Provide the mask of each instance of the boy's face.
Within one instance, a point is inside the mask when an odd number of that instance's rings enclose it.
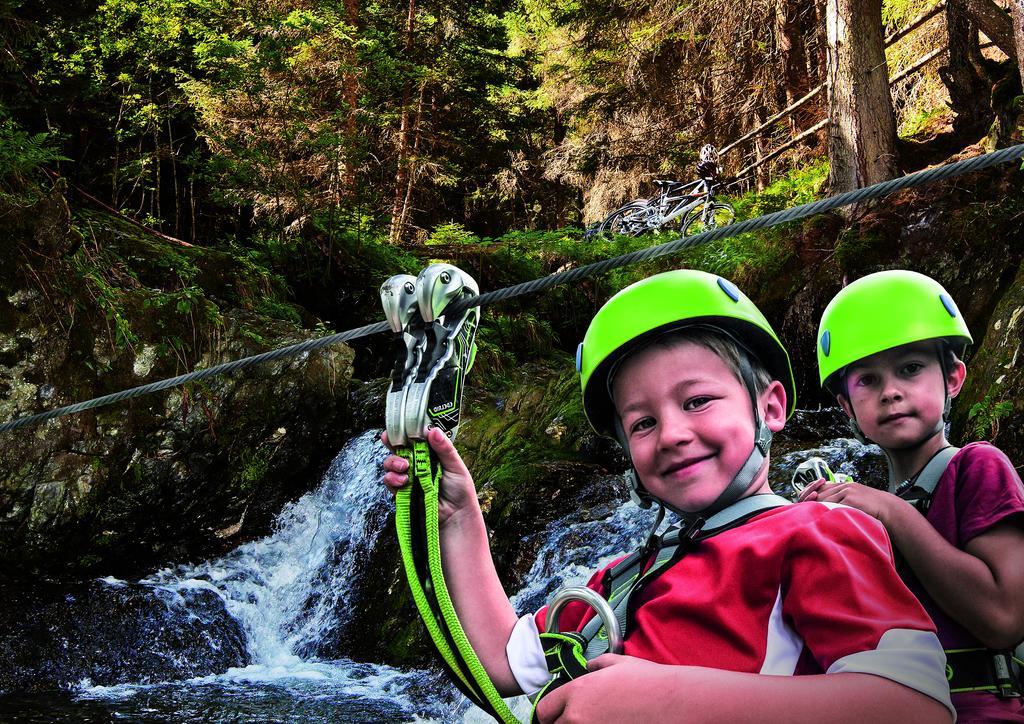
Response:
[[[684,511],[693,512],[702,510],[714,502],[744,464],[754,445],[754,421],[749,394],[730,367],[714,351],[686,341],[668,347],[652,346],[637,352],[625,361],[614,380],[612,392],[634,465],[644,487],[653,495]],[[763,419],[774,433],[784,426],[786,404],[784,388],[774,380],[759,400]],[[766,469],[757,478],[746,494],[769,492]]]
[[[903,449],[916,446],[933,434],[942,417],[946,391],[937,347],[934,342],[919,342],[886,350],[858,361],[847,369],[845,380],[849,402],[839,395],[840,402],[849,415],[852,410],[864,435],[885,449]],[[958,360],[945,379],[950,396],[958,394],[965,378],[965,367]]]

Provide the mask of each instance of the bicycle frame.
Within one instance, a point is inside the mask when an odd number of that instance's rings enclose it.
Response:
[[[677,190],[682,191],[693,189],[690,193],[675,196],[671,195],[673,188],[669,185],[651,201],[657,203],[658,214],[656,218],[648,219],[648,228],[657,228],[686,214],[701,204],[714,201],[714,182],[707,179],[702,179],[680,186]]]
[[[615,233],[623,233],[633,236],[661,228],[668,223],[680,219],[681,232],[693,218],[699,218],[706,222],[711,217],[718,206],[715,191],[720,185],[716,178],[703,177],[687,183],[664,180],[654,180],[660,191],[653,197],[631,201],[613,212],[595,227],[594,233],[605,233],[608,229]]]

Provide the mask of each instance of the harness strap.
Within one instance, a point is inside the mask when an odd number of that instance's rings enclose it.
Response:
[[[441,560],[437,515],[441,477],[441,470],[425,441],[414,440],[411,450],[401,451],[411,456],[410,475],[411,484],[396,494],[396,526],[406,575],[415,603],[448,674],[457,687],[474,703],[498,721],[511,724],[519,722],[495,688],[464,632],[446,586]]]
[[[891,491],[911,503],[923,514],[927,513],[936,487],[951,460],[960,448],[953,446],[948,446],[936,452],[917,475],[900,483]]]
[[[1021,696],[1022,690],[1020,675],[1010,652],[998,651],[982,648],[974,649],[954,649],[946,650],[946,674],[951,693],[982,692],[992,693],[1001,698],[1015,698]]]
[[[630,604],[637,592],[645,585],[676,563],[700,542],[743,524],[763,511],[792,503],[781,497],[774,495],[757,495],[744,498],[707,519],[697,518],[682,521],[657,539],[655,558],[649,565],[651,549],[648,545],[631,554],[604,573],[603,586],[614,615],[624,636],[628,630],[628,621],[631,613]],[[556,638],[549,639],[554,647],[569,643],[575,653],[583,646],[582,673],[586,672],[586,662],[608,651],[609,645],[604,623],[599,616],[594,616],[577,635],[583,643],[572,637],[571,642]],[[551,668],[549,658],[549,670],[563,680],[568,672],[562,669],[557,672]],[[549,691],[546,686],[538,695],[537,701]],[[566,654],[559,654],[558,663],[566,658]]]

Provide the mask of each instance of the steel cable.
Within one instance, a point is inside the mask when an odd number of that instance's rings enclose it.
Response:
[[[889,180],[817,201],[776,212],[646,248],[482,294],[474,298],[460,301],[451,311],[457,313],[471,306],[482,306],[545,290],[622,267],[672,254],[698,245],[793,221],[861,202],[880,198],[897,191],[973,172],[1024,157],[1024,143],[1011,147]],[[229,373],[255,365],[305,353],[330,345],[390,330],[385,321],[283,347],[270,351],[40,413],[25,416],[0,424],[0,432],[36,424],[47,420],[88,410],[203,379]]]

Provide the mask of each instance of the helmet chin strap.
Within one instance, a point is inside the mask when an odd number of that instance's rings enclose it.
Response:
[[[642,508],[649,508],[656,500],[662,508],[667,508],[683,518],[706,517],[720,511],[739,500],[750,488],[766,465],[773,436],[772,432],[761,418],[757,405],[757,395],[753,372],[745,353],[740,353],[740,376],[750,396],[753,410],[755,430],[754,445],[746,460],[734,477],[713,502],[699,511],[682,511],[669,503],[652,495],[644,488],[632,463],[627,440],[620,420],[617,415],[614,422],[616,435],[631,465],[631,469],[625,475],[630,488],[630,499]]]

